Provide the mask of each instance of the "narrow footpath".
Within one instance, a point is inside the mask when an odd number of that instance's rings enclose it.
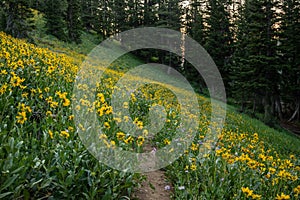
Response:
[[[164,172],[165,171],[160,170],[149,172],[143,174],[147,177],[146,178],[142,183],[140,188],[133,192],[132,199],[139,200],[168,200],[172,199],[170,197],[172,193],[172,189],[173,189],[171,184],[167,179]],[[144,149],[143,147],[144,152],[149,152],[154,148],[149,144],[145,144]]]

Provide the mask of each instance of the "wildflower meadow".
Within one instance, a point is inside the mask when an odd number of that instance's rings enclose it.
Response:
[[[91,102],[83,96],[79,99],[72,94],[78,71],[85,55],[75,52],[58,52],[31,44],[24,40],[19,40],[0,32],[0,143],[0,198],[7,199],[131,199],[133,193],[145,178],[142,173],[118,171],[100,162],[91,154],[83,143],[78,134],[89,128],[82,124],[76,124],[73,110],[79,112],[84,108],[96,111],[101,131],[95,138],[103,143],[107,149],[115,149],[120,147],[124,150],[139,153],[146,152],[145,146],[151,146],[151,150],[167,148],[170,153],[174,150],[169,148],[181,121],[179,113],[185,112],[172,91],[157,84],[146,84],[130,93],[130,99],[122,103],[121,108],[129,110],[128,115],[115,110],[111,103],[113,92],[127,90],[115,85],[129,69],[143,63],[132,55],[126,55],[118,59],[105,72],[95,94],[95,101]],[[197,94],[200,111],[199,115],[189,115],[189,120],[198,122],[197,133],[192,142],[173,163],[163,168],[172,185],[171,199],[300,199],[300,138],[290,133],[268,127],[261,122],[246,115],[238,113],[233,106],[228,106],[224,129],[218,129],[214,140],[210,140],[211,128],[218,125],[210,121],[211,109],[210,98]],[[151,130],[147,129],[151,123],[148,116],[154,106],[165,107],[165,120],[158,133],[150,137]],[[133,128],[140,133],[137,137],[122,130],[117,123],[131,123]],[[76,90],[85,92],[90,89],[86,84],[79,84]],[[128,80],[140,80],[139,76],[130,76]],[[187,92],[179,87],[173,89],[181,93]],[[177,141],[184,143],[184,134]],[[74,101],[78,102],[75,108],[71,106]]]

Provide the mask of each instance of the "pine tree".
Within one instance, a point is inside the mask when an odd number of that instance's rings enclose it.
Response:
[[[137,0],[128,0],[127,7],[128,5],[128,12],[127,10],[128,20],[128,24],[129,28],[137,28],[141,26],[143,22],[142,23],[143,19],[143,5],[141,1]]]
[[[127,13],[128,19],[128,28],[135,28],[150,27],[154,27],[156,22],[158,19],[157,13],[158,5],[158,0],[145,0],[147,1],[139,0],[129,0],[127,5],[128,7]],[[143,59],[147,62],[150,62],[154,57],[157,58],[158,54],[158,50],[152,49],[141,49],[136,51],[135,50],[135,54]],[[138,39],[138,34],[134,37]]]
[[[4,31],[5,29],[6,23],[6,19],[4,18],[6,18],[5,14],[4,9],[3,10],[4,5],[1,1],[0,4],[0,31]]]
[[[289,120],[300,119],[300,84],[300,57],[299,59],[300,51],[300,35],[298,34],[300,31],[300,23],[299,19],[300,13],[300,0],[284,0],[282,7],[282,12],[280,28],[281,29],[280,36],[280,40],[279,51],[282,69],[281,68],[282,81],[280,87],[282,96],[280,100],[287,104],[291,104],[294,110],[293,113],[284,113],[289,115],[285,117]]]
[[[30,8],[37,10],[41,12],[45,12],[46,8],[46,1],[44,0],[27,0],[27,2]]]
[[[198,0],[195,0],[190,3],[190,5],[186,9],[186,34],[191,37],[199,43],[199,44],[204,45],[205,41],[205,33],[204,28],[205,30],[204,24],[203,13],[204,13],[202,9],[201,8],[202,3]]]
[[[67,29],[66,23],[65,18],[66,20],[66,15],[67,7],[68,5],[66,0],[47,0],[45,6],[46,6],[45,13],[46,21],[47,33],[52,35],[63,41],[67,41],[66,29]]]
[[[80,11],[81,13],[81,5],[79,1],[80,0],[68,0],[67,17],[67,21],[66,19],[67,24],[68,34],[68,40],[76,42],[77,44],[81,42],[81,32],[82,28],[81,17]]]
[[[144,0],[143,3],[143,9],[142,7],[143,13],[143,18],[142,25],[145,26],[154,26],[158,19],[157,16],[158,9],[157,11],[158,1],[156,0]]]
[[[204,11],[202,8],[203,2],[199,0],[192,0],[194,1],[190,1],[189,5],[184,8],[185,19],[184,22],[184,27],[187,35],[192,38],[201,45],[203,46],[205,42],[206,37],[205,35],[205,31],[203,15]],[[201,92],[203,92],[203,90],[206,86],[204,81],[200,74],[199,73],[190,63],[186,62],[184,62],[184,73],[189,82],[193,84],[195,88]]]
[[[172,30],[180,31],[180,30],[182,26],[182,17],[183,11],[180,6],[180,1],[178,0],[162,0],[164,1],[159,1],[157,15],[158,13],[158,18],[155,24],[155,26],[163,28],[174,29]],[[156,52],[157,57],[158,56],[161,63],[167,65],[176,69],[182,72],[181,64],[181,60],[180,56],[176,55],[174,55],[170,52]],[[168,38],[172,41],[172,35],[166,35],[163,37]],[[180,44],[177,44],[177,45],[179,49]],[[169,72],[171,68],[169,68],[168,72],[169,74]]]
[[[96,1],[94,0],[94,3],[92,4],[91,11],[93,18],[91,22],[94,30],[99,34],[101,35],[103,39],[115,34],[115,24],[120,22],[116,22],[115,19],[113,7],[114,7],[114,3],[110,1],[102,0]]]
[[[208,0],[208,6],[206,14],[209,16],[205,20],[207,24],[207,37],[204,46],[205,48],[213,59],[221,74],[225,85],[226,89],[229,89],[229,67],[228,63],[229,59],[232,55],[233,51],[233,36],[231,30],[232,30],[232,26],[230,22],[230,17],[229,8],[231,4],[231,1],[225,0]]]
[[[175,30],[180,31],[181,25],[182,15],[182,11],[180,8],[180,1],[178,0],[161,0],[163,1],[159,1],[158,10],[158,19],[155,24],[156,26],[160,27],[167,28]]]
[[[237,42],[234,57],[234,61],[231,70],[235,92],[235,98],[240,100],[242,106],[242,110],[244,110],[245,103],[250,101],[254,112],[259,105],[265,114],[264,120],[268,123],[271,123],[274,112],[274,97],[278,95],[278,83],[274,80],[278,80],[279,76],[278,69],[278,62],[276,50],[276,31],[274,27],[276,16],[274,11],[275,9],[275,4],[270,0],[247,0],[242,7],[240,19],[239,20],[237,36]]]
[[[127,10],[128,12],[127,6],[127,2],[126,2],[123,0],[114,0],[112,5],[113,15],[112,15],[114,19],[114,28],[113,28],[115,33],[119,33],[129,29],[128,20],[128,15]]]
[[[6,32],[17,38],[23,38],[28,37],[28,33],[34,28],[29,19],[33,16],[28,4],[26,0],[4,0],[6,1],[2,1],[3,6],[4,6],[3,10],[4,12],[2,13],[4,20],[5,32]]]
[[[97,9],[98,4],[97,4],[95,0],[81,0],[81,6],[82,10],[81,15],[83,26],[86,31],[89,31],[95,28],[94,26],[95,24],[95,20]]]

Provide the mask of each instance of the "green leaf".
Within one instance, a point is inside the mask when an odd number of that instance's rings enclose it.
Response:
[[[47,180],[41,184],[40,189],[46,188],[47,187],[51,184],[52,180],[53,179],[49,179]]]
[[[14,182],[19,176],[20,175],[15,175],[11,177],[6,180],[2,186],[2,189],[1,187],[0,191],[2,191],[8,187],[13,183],[14,183]]]
[[[0,199],[1,199],[11,194],[13,194],[13,192],[8,192],[0,194]]]
[[[31,188],[35,186],[35,185],[39,183],[44,179],[41,179],[37,181],[32,183],[31,186]]]
[[[30,194],[28,190],[24,189],[23,193],[24,197],[24,200],[29,200],[30,198]]]
[[[10,173],[15,174],[22,170],[24,167],[25,166],[22,166],[18,168]]]
[[[12,136],[9,140],[10,150],[12,151],[14,148],[14,138]]]
[[[155,188],[153,184],[149,182],[149,185],[151,189],[155,190]]]

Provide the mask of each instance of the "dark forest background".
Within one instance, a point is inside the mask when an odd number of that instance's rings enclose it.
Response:
[[[239,106],[240,110],[260,119],[269,125],[274,125],[278,122],[299,122],[300,116],[300,0],[193,0],[187,1],[175,0],[43,0],[1,0],[0,5],[0,30],[19,38],[28,38],[29,42],[34,34],[41,37],[45,34],[52,35],[63,41],[78,44],[82,42],[81,37],[82,33],[87,32],[92,33],[102,40],[120,32],[134,28],[151,26],[169,28],[174,30],[183,31],[203,46],[214,60],[219,69],[224,81],[229,102]],[[204,83],[201,77],[188,62],[181,66],[181,60],[178,56],[156,50],[133,52],[138,56],[146,61],[150,60],[171,66],[185,75],[192,84],[202,93],[207,94]]]

